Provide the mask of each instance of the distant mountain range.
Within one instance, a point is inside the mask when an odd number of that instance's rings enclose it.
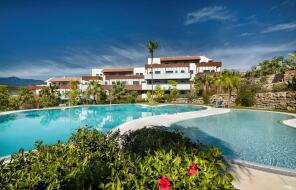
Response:
[[[16,77],[0,77],[0,84],[4,84],[9,86],[18,87],[24,86],[37,85],[44,84],[44,81],[40,80],[30,79],[24,79]]]

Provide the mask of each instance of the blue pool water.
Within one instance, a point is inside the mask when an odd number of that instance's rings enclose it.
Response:
[[[88,125],[94,127],[103,132],[107,132],[119,125],[127,121],[148,116],[164,114],[172,114],[181,112],[196,111],[206,109],[206,108],[198,106],[183,105],[170,105],[166,106],[152,107],[141,105],[135,105],[131,104],[129,105],[95,106],[86,106],[61,109],[52,109],[33,111],[28,111],[5,115],[0,116],[0,156],[5,156],[18,151],[20,147],[28,150],[33,148],[33,143],[37,140],[42,140],[44,143],[49,144],[55,143],[59,140],[63,141],[67,140],[72,133],[76,131],[77,128]]]
[[[296,128],[289,127],[280,123],[281,121],[292,118],[292,116],[277,113],[241,110],[234,110],[229,113],[188,120],[176,123],[172,127],[181,130],[185,135],[193,140],[197,140],[205,144],[209,144],[217,146],[222,150],[224,155],[232,159],[242,160],[259,164],[296,170]]]

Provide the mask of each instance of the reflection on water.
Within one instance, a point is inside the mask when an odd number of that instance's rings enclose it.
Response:
[[[198,111],[206,108],[195,106],[169,106],[153,107],[137,105],[114,105],[110,106],[93,106],[69,108],[40,110],[34,111],[29,111],[0,116],[0,157],[17,151],[21,147],[27,150],[31,148],[35,140],[40,139],[45,143],[50,144],[57,142],[58,140],[65,141],[68,139],[71,134],[75,132],[78,127],[91,126],[105,133],[109,131],[113,128],[125,122],[142,117],[164,114],[174,114],[179,112]]]

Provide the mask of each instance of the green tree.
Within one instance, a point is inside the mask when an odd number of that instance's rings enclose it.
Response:
[[[231,107],[231,99],[232,93],[234,89],[238,89],[241,80],[240,76],[238,72],[229,70],[226,70],[222,72],[222,79],[223,83],[222,88],[228,92],[228,107]]]
[[[151,102],[151,92],[149,91],[146,92],[147,100],[150,104]]]
[[[138,96],[138,92],[136,91],[130,91],[128,94],[127,99],[127,103],[135,103]]]
[[[163,99],[164,95],[164,90],[160,87],[162,86],[157,85],[155,88],[155,99],[158,103],[159,102]]]
[[[151,100],[152,104],[154,100],[154,91],[153,87],[154,83],[153,78],[153,64],[154,52],[158,47],[158,43],[156,41],[150,40],[149,39],[147,46],[147,48],[150,54],[151,58],[151,83],[152,89]]]
[[[170,99],[174,99],[178,97],[179,96],[179,92],[177,88],[177,82],[173,80],[168,80],[169,87]]]
[[[0,85],[0,111],[3,111],[8,109],[9,99],[8,87],[5,85]]]
[[[41,89],[39,96],[39,106],[42,107],[47,107],[58,106],[60,102],[60,94],[57,90],[57,87],[51,84],[48,86],[46,86]]]
[[[89,98],[93,100],[93,103],[104,103],[106,98],[106,95],[101,85],[102,84],[98,84],[100,83],[96,81],[90,81],[90,82],[87,88],[85,93],[86,93],[87,98]]]
[[[80,91],[78,88],[77,83],[78,82],[72,81],[70,83],[70,91],[68,93],[69,101],[70,105],[77,105],[79,103],[79,99]]]
[[[247,106],[249,107],[254,105],[255,101],[255,96],[257,91],[260,90],[260,84],[257,84],[250,80],[242,80],[239,86],[237,94],[236,103],[237,104],[243,106]]]
[[[294,52],[290,54],[291,59],[289,60],[288,60],[287,64],[289,68],[291,68],[296,69],[296,49]]]
[[[25,88],[21,88],[18,93],[19,95],[19,105],[20,109],[29,109],[36,108],[37,103],[32,91],[29,90]]]
[[[211,76],[206,74],[204,75],[198,75],[194,78],[194,82],[196,87],[199,88],[199,91],[202,90],[202,93],[203,99],[206,104],[209,103],[209,98],[208,96],[209,90],[212,85],[214,81],[214,78]]]
[[[118,102],[120,102],[120,100],[123,96],[127,95],[125,94],[127,93],[125,88],[123,84],[118,81],[114,84],[116,85],[113,85],[111,90],[110,93],[111,97],[109,98],[114,99]]]
[[[9,110],[15,110],[19,109],[19,96],[9,96],[8,103],[9,101],[8,106]]]

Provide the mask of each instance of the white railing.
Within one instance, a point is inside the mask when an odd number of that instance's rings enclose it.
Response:
[[[190,73],[163,73],[159,74],[153,74],[153,79],[189,79],[190,77]],[[151,74],[145,74],[145,79],[152,79],[152,78]]]
[[[190,89],[190,84],[177,84],[176,88],[179,90],[190,90],[191,88]],[[167,90],[172,86],[168,84],[154,84],[153,87],[154,91],[156,86],[160,86],[165,90]],[[152,90],[152,85],[150,84],[142,84],[142,90]]]

